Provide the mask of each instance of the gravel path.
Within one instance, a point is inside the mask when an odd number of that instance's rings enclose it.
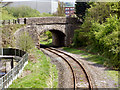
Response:
[[[107,71],[106,67],[105,67],[102,65],[94,64],[96,63],[85,60],[85,58],[84,58],[80,55],[76,54],[72,54],[67,52],[66,53],[72,56],[82,63],[84,65],[91,75],[92,79],[96,82],[94,82],[97,88],[118,88],[118,82],[114,81],[111,77],[107,75]]]
[[[106,68],[101,65],[96,64],[93,62],[88,61],[84,59],[81,55],[73,54],[63,51],[66,53],[72,56],[78,60],[78,61],[82,63],[83,66],[84,64],[86,71],[87,69],[87,73],[88,71],[91,77],[93,81],[94,79],[94,87],[99,88],[117,88],[118,86],[118,82],[117,82],[113,80],[112,79],[109,75],[108,77],[106,70],[107,72]],[[72,83],[70,82],[72,82],[70,78],[67,77],[71,77],[71,75],[69,71],[68,66],[67,67],[64,61],[63,63],[63,60],[54,55],[49,53],[50,52],[44,51],[44,53],[46,53],[50,58],[51,56],[52,62],[54,65],[55,63],[59,71],[59,88],[68,88],[72,87]]]
[[[64,60],[61,60],[63,59],[59,57],[54,54],[50,53],[50,52],[43,49],[41,49],[46,55],[50,57],[52,61],[50,62],[54,64],[55,64],[59,72],[58,73],[58,88],[73,88],[73,80],[71,71],[69,67]]]

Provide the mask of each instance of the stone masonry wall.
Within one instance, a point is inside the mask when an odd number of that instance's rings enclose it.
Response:
[[[76,24],[74,23],[78,22],[77,18],[72,18],[66,17],[68,18],[64,17],[35,17],[33,18],[27,18],[25,19],[26,21],[25,20],[26,24],[30,25],[33,24],[35,25],[38,24]],[[21,20],[22,20],[22,19],[21,18]]]
[[[65,36],[64,44],[65,46],[69,46],[72,42],[73,37],[74,35],[74,31],[76,28],[77,22],[78,24],[78,20],[77,18],[65,17],[34,17],[30,18],[20,18],[17,20],[19,24],[24,24],[28,25],[18,30],[15,34],[15,36],[19,35],[21,32],[25,31],[29,32],[29,33],[33,39],[35,43],[39,43],[39,39],[40,33],[44,32],[48,30],[52,30],[61,31]],[[58,34],[57,32],[56,35]]]

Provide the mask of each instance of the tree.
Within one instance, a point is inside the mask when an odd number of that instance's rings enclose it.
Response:
[[[105,56],[110,59],[110,60],[105,63],[108,64],[111,68],[112,66],[117,69],[120,68],[120,61],[118,59],[120,51],[120,45],[119,38],[118,38],[120,35],[119,36],[120,28],[120,19],[118,19],[117,15],[113,16],[111,15],[110,17],[106,19],[106,22],[101,24],[97,22],[93,23],[92,24],[91,30],[90,33],[90,37],[92,42],[93,40],[93,45],[97,47],[94,47],[101,52],[103,52],[104,56]]]
[[[108,61],[105,61],[104,64],[105,65],[109,66],[115,69],[119,69],[120,67],[120,61],[118,59],[119,56],[117,55],[120,55],[120,45],[119,41],[120,33],[119,35],[120,29],[120,6],[120,2],[96,2],[91,5],[91,8],[89,8],[87,13],[84,14],[84,13],[81,15],[85,15],[84,21],[82,25],[81,24],[80,29],[76,30],[74,37],[74,45],[77,46],[89,46],[89,50],[92,51],[90,50],[94,51],[94,50],[100,54],[103,55],[108,58]]]
[[[119,18],[120,16],[120,2],[112,2],[114,3],[109,3],[111,7],[111,10],[113,14],[117,14]]]
[[[30,37],[28,32],[23,32],[16,40],[17,42],[16,43],[18,48],[22,50],[27,51],[32,48],[34,47],[34,43],[31,37]]]
[[[85,15],[87,7],[88,8],[90,8],[90,5],[86,2],[76,2],[75,7],[76,12],[75,13],[77,16],[83,20]]]
[[[57,15],[60,16],[65,16],[65,14],[64,3],[59,1],[58,2]]]
[[[26,17],[35,17],[40,16],[40,12],[36,10],[31,8],[32,7],[25,6],[22,6],[18,7],[5,7],[5,10],[9,12],[7,13],[10,14],[13,16],[17,18]]]

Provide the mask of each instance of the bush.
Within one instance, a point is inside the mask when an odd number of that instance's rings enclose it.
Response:
[[[75,47],[86,46],[88,42],[88,37],[87,33],[79,30],[76,30],[74,35],[73,42],[75,44],[73,44]],[[86,42],[85,43],[85,41],[86,41]]]
[[[33,48],[35,46],[33,41],[31,37],[30,37],[28,32],[24,32],[15,40],[17,41],[16,44],[18,48],[25,51],[29,51],[29,49]]]
[[[91,37],[90,35],[91,41],[95,42],[94,43],[94,46],[99,46],[97,49],[100,51],[104,52],[104,56],[105,54],[111,61],[106,62],[107,64],[111,64],[109,65],[115,67],[113,68],[117,68],[119,67],[120,69],[120,61],[118,59],[119,56],[118,56],[120,52],[120,45],[119,47],[120,43],[119,40],[118,35],[120,32],[120,18],[119,20],[117,16],[110,16],[112,17],[106,19],[108,20],[104,23],[102,24],[100,24],[96,22],[92,24],[91,31],[90,30],[91,34]]]
[[[2,47],[6,48],[11,47],[15,47],[15,39],[14,34],[16,31],[17,30],[25,25],[15,24],[17,25],[4,25],[2,28],[2,33],[1,31],[2,35]]]
[[[1,13],[2,17],[2,20],[6,20],[15,19],[15,17],[8,13],[8,12],[4,7],[2,10],[2,15]]]
[[[105,61],[105,65],[110,66],[116,69],[119,69],[120,67],[119,54],[120,56],[120,44],[118,36],[119,38],[120,36],[120,27],[119,10],[120,12],[119,5],[120,3],[116,2],[115,3],[111,2],[107,2],[103,3],[102,2],[99,2],[91,4],[91,8],[88,9],[88,11],[85,16],[83,24],[79,27],[81,28],[75,32],[74,40],[74,45],[77,46],[86,46],[86,45],[90,47],[89,49],[92,49],[89,51],[95,50],[93,51],[97,52],[102,55],[105,56],[110,59],[106,63]],[[103,8],[104,6],[104,10]]]
[[[48,37],[48,39],[51,39],[52,37],[52,33],[50,31],[46,31],[45,33]]]
[[[4,9],[8,11],[8,15],[9,14],[17,18],[26,17],[35,17],[40,16],[40,12],[27,6],[23,6],[19,7],[7,7]]]

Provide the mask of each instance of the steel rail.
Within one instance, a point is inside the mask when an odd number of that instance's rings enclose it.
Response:
[[[86,78],[89,85],[89,90],[92,90],[93,88],[92,82],[91,82],[90,78],[87,73],[83,66],[81,65],[79,61],[76,60],[76,59],[69,55],[59,50],[52,48],[48,47],[50,48],[44,48],[44,49],[49,51],[50,52],[51,52],[60,57],[64,60],[66,61],[69,66],[71,70],[73,75],[74,89],[75,90],[76,86],[76,80],[73,68],[72,67],[68,61],[61,55],[60,55],[57,53],[56,53],[57,52],[64,54],[65,55],[75,61],[82,69],[84,73]],[[53,52],[55,51],[56,51],[56,52]],[[52,50],[53,50],[53,51],[52,51]]]
[[[74,90],[75,90],[76,84],[75,86],[76,82],[75,84],[76,80],[75,82],[75,76],[74,71],[72,67],[68,61],[62,56],[50,50],[50,47],[49,49],[47,48],[44,49],[47,50],[51,52],[60,57],[64,60],[65,60],[65,63],[66,61],[69,66],[72,72],[73,76],[74,88]]]
[[[54,50],[67,56],[71,58],[81,67],[85,74],[87,80],[89,84],[89,89],[91,90],[93,87],[92,83],[89,76],[88,75],[85,69],[82,65],[81,63],[80,65],[80,62],[71,56],[61,51],[56,49],[51,48],[49,49]]]

